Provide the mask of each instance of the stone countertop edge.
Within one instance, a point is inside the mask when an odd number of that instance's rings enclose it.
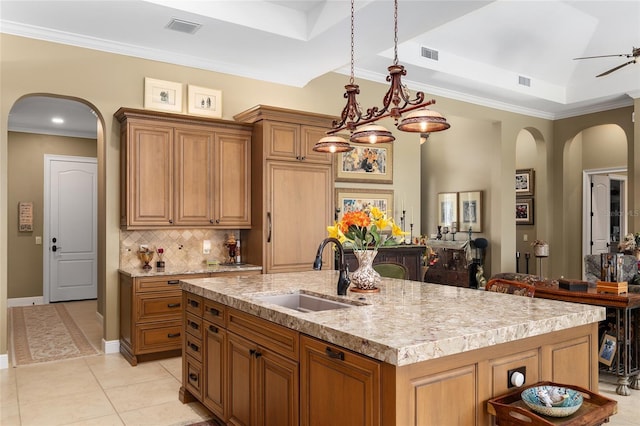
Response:
[[[393,365],[402,366],[567,329],[604,320],[606,311],[603,307],[519,296],[451,286],[413,281],[383,278],[379,286],[380,293],[359,293],[348,291],[347,296],[338,296],[336,290],[338,271],[319,271],[192,279],[184,279],[179,282],[182,289],[275,323]],[[321,296],[328,299],[361,304],[350,308],[304,313],[262,301],[256,297],[272,294],[294,293],[303,292]]]
[[[157,277],[175,275],[188,275],[208,273],[225,272],[257,271],[261,271],[262,267],[258,265],[246,264],[232,265],[221,264],[208,267],[204,266],[197,268],[190,268],[186,269],[182,268],[166,268],[161,271],[157,270],[154,266],[151,270],[147,271],[140,268],[122,268],[118,269],[119,272],[124,274],[133,278],[146,277]]]

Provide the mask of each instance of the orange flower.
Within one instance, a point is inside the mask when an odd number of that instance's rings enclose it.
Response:
[[[340,223],[340,228],[343,233],[347,233],[349,226],[354,225],[360,227],[367,227],[371,223],[371,219],[367,213],[363,211],[354,211],[345,213]]]

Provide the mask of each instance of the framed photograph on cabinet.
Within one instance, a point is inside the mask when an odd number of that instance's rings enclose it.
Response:
[[[520,199],[516,199],[515,212],[516,225],[534,225],[534,213],[533,198],[522,198]]]
[[[175,112],[182,113],[182,83],[159,80],[151,78],[145,78],[144,85],[144,108],[147,109],[163,111]]]
[[[336,208],[336,220],[341,220],[345,212],[363,210],[370,207],[376,207],[385,212],[389,218],[393,216],[393,206],[394,190],[381,190],[354,188],[335,188],[335,194],[336,200],[335,204]]]
[[[335,160],[335,181],[342,182],[385,183],[393,183],[393,144],[381,144],[373,146],[365,146],[353,144],[354,149],[352,151],[338,154],[334,156]]]
[[[534,196],[535,173],[533,169],[517,169],[515,177],[515,191],[517,197],[522,196]]]
[[[187,113],[189,114],[205,116],[215,118],[222,118],[222,113],[221,109],[222,103],[221,99],[222,95],[220,90],[209,89],[192,85],[188,85],[188,104]]]
[[[451,227],[453,222],[458,222],[458,193],[438,193],[438,225],[443,226]]]
[[[616,352],[617,344],[617,339],[613,336],[605,333],[603,337],[601,346],[599,352],[598,357],[598,361],[608,366],[612,364]]]
[[[459,217],[458,228],[460,232],[468,232],[470,228],[472,232],[478,233],[482,231],[482,191],[472,191],[468,192],[462,192],[458,193]]]

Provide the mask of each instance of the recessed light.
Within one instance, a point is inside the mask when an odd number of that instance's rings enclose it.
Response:
[[[54,117],[50,120],[54,123],[57,124],[63,124],[65,120],[59,117]]]

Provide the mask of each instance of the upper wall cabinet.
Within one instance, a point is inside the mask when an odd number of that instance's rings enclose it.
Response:
[[[140,229],[186,227],[209,227],[237,229],[251,228],[251,182],[250,155],[251,125],[221,120],[122,108],[114,114],[121,124],[121,225],[127,229]]]

